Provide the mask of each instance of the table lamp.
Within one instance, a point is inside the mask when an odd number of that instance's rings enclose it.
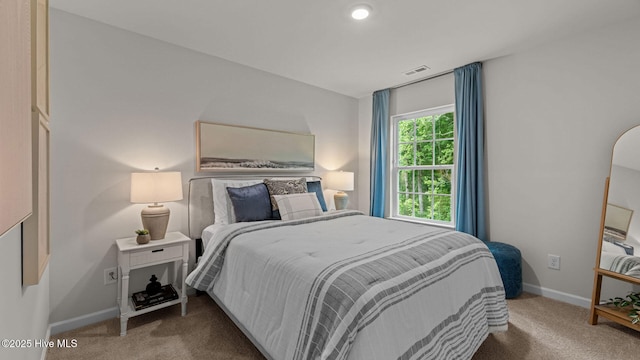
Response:
[[[148,230],[150,235],[150,240],[157,240],[164,239],[170,215],[170,210],[159,203],[164,202],[183,200],[181,172],[159,172],[157,168],[155,172],[139,173],[131,173],[131,188],[130,201],[133,203],[154,203],[142,210],[141,215],[143,228]]]
[[[341,210],[346,209],[348,202],[348,195],[343,191],[350,191],[354,190],[354,172],[333,171],[326,174],[326,179],[327,187],[331,189],[338,190],[338,192],[334,195],[334,199],[336,210]]]

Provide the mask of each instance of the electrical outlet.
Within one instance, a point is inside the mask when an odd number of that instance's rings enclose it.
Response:
[[[104,270],[104,285],[107,285],[116,283],[118,275],[117,270],[114,266],[113,268],[108,268]]]
[[[548,268],[559,270],[560,270],[560,256],[551,254],[548,254]]]

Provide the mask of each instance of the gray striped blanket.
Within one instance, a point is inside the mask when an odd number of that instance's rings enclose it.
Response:
[[[273,350],[264,344],[273,359],[299,360],[328,359],[332,360],[374,358],[415,359],[470,359],[490,331],[506,330],[508,319],[504,291],[495,262],[490,252],[480,240],[466,234],[450,230],[427,227],[428,231],[402,230],[406,224],[388,220],[367,217],[358,212],[349,211],[301,220],[246,224],[230,226],[220,233],[216,242],[207,249],[197,269],[188,276],[187,283],[197,289],[211,291],[224,266],[226,250],[234,239],[267,230],[271,237],[274,232],[291,231],[315,233],[320,223],[325,222],[328,227],[344,223],[352,231],[378,233],[387,226],[396,238],[328,263],[309,280],[309,288],[295,299],[306,298],[305,302],[295,307],[300,309],[297,326],[292,326],[281,337],[292,339],[283,345],[281,351],[275,344]],[[411,333],[402,333],[403,323],[412,322]],[[267,333],[265,342],[274,342]],[[378,344],[380,338],[389,344]],[[394,355],[385,355],[378,348]],[[271,300],[259,299],[257,303]],[[417,323],[421,331],[414,328]]]
[[[640,277],[640,257],[636,256],[624,255],[619,255],[614,257],[609,270],[633,277]]]

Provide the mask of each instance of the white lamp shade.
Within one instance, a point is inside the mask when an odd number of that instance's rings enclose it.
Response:
[[[150,172],[146,173],[131,173],[131,188],[130,201],[133,203],[155,203],[182,200],[183,196],[181,174],[180,172]]]
[[[346,191],[350,191],[354,190],[354,172],[336,171],[332,171],[325,175],[326,184],[327,188],[337,190]]]

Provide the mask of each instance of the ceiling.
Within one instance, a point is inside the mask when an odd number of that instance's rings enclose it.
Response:
[[[356,98],[370,95],[373,91],[402,84],[438,74],[475,61],[482,61],[505,55],[565,36],[609,25],[640,15],[640,0],[340,0],[73,0],[50,0],[51,7],[214,56]],[[369,4],[373,10],[369,19],[357,21],[350,18],[349,11],[355,4]],[[409,76],[403,73],[425,64],[431,69]]]

